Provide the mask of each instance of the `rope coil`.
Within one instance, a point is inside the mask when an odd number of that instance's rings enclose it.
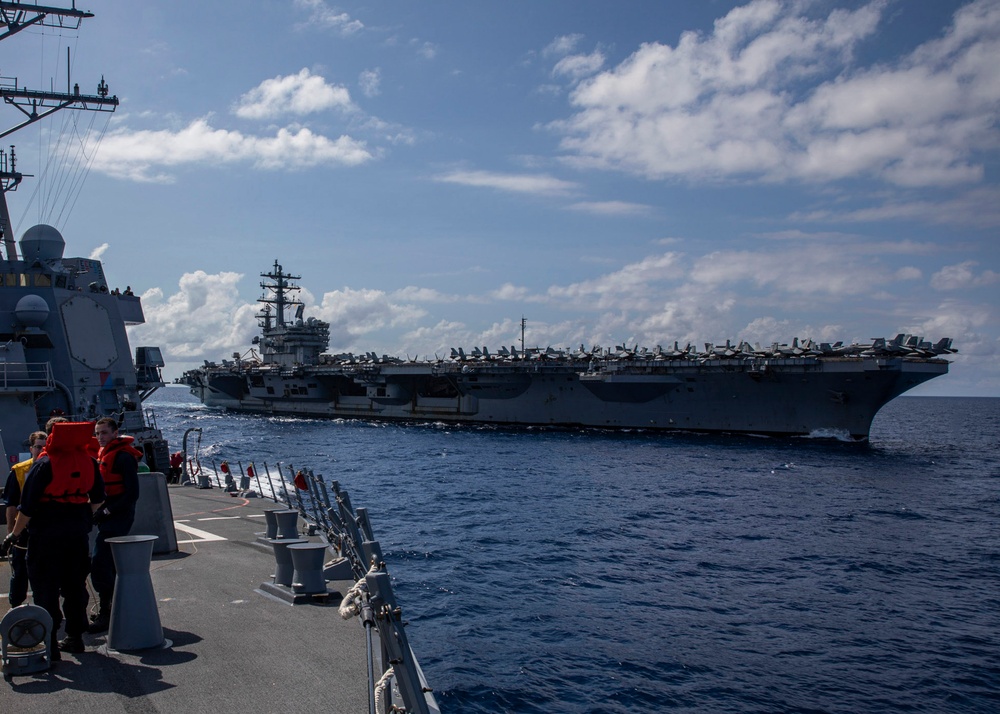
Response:
[[[366,582],[363,577],[351,587],[345,595],[339,607],[339,614],[345,621],[352,617],[360,615],[362,600],[367,597],[368,591]]]

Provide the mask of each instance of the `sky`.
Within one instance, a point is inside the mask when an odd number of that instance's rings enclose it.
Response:
[[[331,322],[331,351],[433,357],[457,348],[519,346],[523,316],[526,346],[702,345],[707,342],[868,341],[901,333],[955,339],[951,373],[910,392],[925,395],[1000,396],[1000,71],[1000,0],[781,0],[611,3],[586,0],[390,2],[77,0],[95,15],[78,30],[27,30],[0,43],[0,76],[32,88],[66,87],[68,47],[71,79],[93,94],[102,76],[122,103],[114,114],[65,110],[6,139],[17,146],[18,169],[34,176],[8,197],[17,235],[38,222],[61,230],[70,256],[101,258],[110,284],[141,294],[147,323],[129,329],[132,345],[160,345],[168,362],[165,376],[251,349],[261,277],[276,261],[300,280],[306,315]],[[6,127],[18,116],[3,106]]]

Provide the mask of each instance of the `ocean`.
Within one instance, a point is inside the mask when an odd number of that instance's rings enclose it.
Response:
[[[803,712],[999,712],[1000,691],[1000,399],[901,397],[878,414],[867,445],[799,439],[391,424],[236,415],[201,406],[181,388],[160,389],[148,402],[173,448],[179,448],[185,430],[200,427],[203,464],[222,461],[303,467],[340,482],[356,506],[366,506],[381,543],[413,648],[444,712],[470,713]]]

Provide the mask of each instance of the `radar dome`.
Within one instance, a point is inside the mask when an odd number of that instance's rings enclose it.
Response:
[[[49,308],[45,300],[41,297],[37,295],[26,295],[19,300],[15,308],[15,317],[24,327],[42,327],[49,314]]]
[[[56,228],[45,224],[38,224],[25,231],[20,241],[21,254],[23,259],[28,262],[32,262],[36,260],[58,260],[62,258],[65,245],[64,239]]]

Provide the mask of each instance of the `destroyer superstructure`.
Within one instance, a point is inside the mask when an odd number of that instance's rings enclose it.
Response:
[[[0,152],[0,231],[3,253],[0,259],[0,444],[9,464],[26,457],[25,438],[54,415],[82,421],[110,415],[121,421],[123,430],[135,437],[151,469],[167,470],[168,448],[158,429],[149,422],[141,401],[163,383],[160,373],[164,361],[157,347],[137,347],[134,362],[125,327],[145,322],[140,298],[110,285],[98,260],[66,257],[63,237],[55,227],[43,224],[28,228],[16,243],[6,195],[17,188],[25,176],[18,171],[14,147]],[[0,77],[0,97],[18,113],[15,124],[0,132],[2,138],[63,108],[112,113],[119,103],[102,76],[96,83],[96,94],[85,93],[67,77],[66,92],[24,88],[17,78]],[[0,41],[28,27],[53,27],[63,30],[77,29],[90,12],[16,2],[0,2]]]
[[[180,379],[203,403],[233,410],[319,417],[385,419],[528,426],[585,427],[867,438],[874,416],[885,403],[922,382],[947,373],[949,363],[942,357],[953,352],[949,337],[932,343],[911,335],[875,339],[866,344],[820,343],[795,338],[790,344],[750,345],[746,342],[647,348],[633,347],[561,349],[546,348],[452,349],[449,358],[419,361],[387,356],[324,353],[329,341],[329,324],[303,315],[302,305],[292,297],[298,288],[277,262],[265,278],[257,350],[186,372]],[[295,319],[287,318],[294,306]]]

